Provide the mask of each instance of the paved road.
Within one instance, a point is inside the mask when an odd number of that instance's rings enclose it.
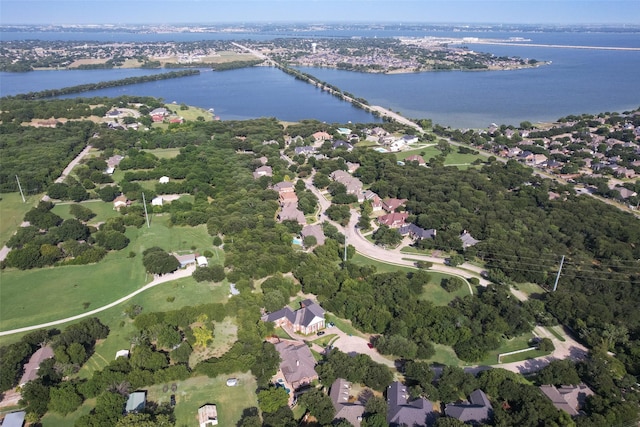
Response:
[[[76,320],[91,316],[116,306],[147,290],[152,288],[160,284],[186,277],[190,276],[196,268],[192,265],[174,272],[157,277],[151,282],[139,289],[111,303],[82,314],[72,316],[54,321],[0,332],[0,336],[4,336],[54,326]]]
[[[71,161],[63,171],[60,177],[59,177],[54,181],[57,183],[63,182],[73,169],[89,152],[92,146],[88,145]],[[11,249],[4,245],[0,250],[0,261],[3,261],[9,253]],[[48,201],[49,199],[48,195],[44,195],[41,200]],[[24,224],[20,226],[25,226]]]

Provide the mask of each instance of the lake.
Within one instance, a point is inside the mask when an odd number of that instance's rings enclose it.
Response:
[[[552,121],[566,115],[630,110],[640,107],[640,52],[515,46],[469,45],[474,50],[553,62],[540,68],[508,71],[439,72],[387,75],[359,73],[329,69],[305,68],[300,69],[354,95],[368,100],[370,104],[383,106],[410,118],[429,118],[441,125],[464,128],[485,128],[491,123],[518,125],[522,121]],[[275,117],[289,122],[312,118],[331,123],[380,121],[373,116],[273,68],[256,68],[216,72],[204,69],[199,76],[153,82],[89,92],[72,96],[116,96],[124,94],[148,95],[162,98],[167,102],[174,102],[215,109],[215,113],[224,120]],[[26,73],[0,73],[0,96],[163,72],[167,70],[74,70],[70,71],[42,71]],[[368,30],[347,35],[388,37],[393,35],[477,37],[505,38],[520,37],[531,39],[531,43],[594,46],[639,47],[640,37],[633,33],[476,33],[410,32],[402,34]],[[229,38],[229,34],[153,34],[69,33],[72,40],[100,40],[101,36],[107,41],[192,40]],[[276,37],[267,35],[235,34],[236,40]],[[327,31],[317,36],[336,37],[346,34]],[[46,39],[60,39],[62,33],[38,33],[47,35]],[[27,38],[38,38],[34,33]]]

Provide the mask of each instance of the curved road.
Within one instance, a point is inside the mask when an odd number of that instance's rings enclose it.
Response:
[[[196,268],[192,265],[178,271],[157,277],[151,282],[139,289],[111,303],[90,311],[77,315],[45,323],[0,332],[0,336],[4,336],[22,332],[26,332],[37,329],[50,327],[91,316],[116,306],[143,292],[160,284],[182,278],[190,276]]]

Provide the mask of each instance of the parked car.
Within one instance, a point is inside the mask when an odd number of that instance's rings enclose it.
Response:
[[[336,325],[332,322],[330,322],[326,325],[329,327],[333,327]]]
[[[174,394],[173,393],[170,397],[170,406],[174,407],[176,404],[176,399]]]
[[[226,380],[226,385],[230,387],[235,386],[238,384],[238,379],[236,378],[230,378]]]
[[[325,334],[325,331],[318,331],[317,334],[317,336],[321,336]]]
[[[367,346],[371,349],[375,348],[374,347],[374,346],[373,344],[369,342],[368,344],[367,342]]]

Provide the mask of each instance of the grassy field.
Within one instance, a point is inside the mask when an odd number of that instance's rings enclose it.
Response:
[[[433,344],[436,352],[434,356],[428,360],[428,362],[437,364],[457,366],[464,364],[457,357],[453,349],[449,346],[438,344]]]
[[[142,150],[142,151],[150,153],[161,159],[168,159],[176,157],[180,152],[180,148],[168,148],[164,149],[150,149]]]
[[[147,388],[147,401],[160,404],[169,402],[171,394],[175,394],[176,402],[174,412],[176,419],[176,426],[197,426],[198,407],[208,403],[217,404],[218,417],[220,425],[233,426],[238,422],[244,409],[257,405],[257,398],[254,392],[257,387],[255,380],[249,373],[236,373],[228,377],[234,377],[239,379],[239,385],[234,387],[226,387],[227,376],[214,378],[203,376],[196,377],[173,383],[155,385]],[[42,420],[43,427],[65,427],[72,426],[79,417],[90,412],[95,405],[95,399],[89,399],[78,410],[64,417],[50,412]],[[177,387],[175,392],[171,390],[174,383]],[[168,391],[163,391],[166,386]]]
[[[436,305],[446,305],[456,297],[459,296],[469,295],[469,290],[467,286],[464,286],[456,292],[450,293],[444,290],[440,285],[442,279],[447,278],[452,276],[442,273],[428,271],[431,278],[429,283],[425,284],[423,293],[420,297],[420,299],[431,301]],[[375,265],[378,273],[401,271],[405,272],[416,271],[415,268],[384,263],[367,258],[359,254],[355,254],[351,261],[355,264],[360,265]]]
[[[89,225],[95,225],[105,221],[109,218],[119,216],[119,212],[113,209],[113,203],[109,202],[104,202],[101,200],[91,200],[80,203],[80,204],[94,212],[97,215],[88,222]],[[72,202],[64,202],[60,203],[57,203],[52,210],[52,212],[64,219],[74,218],[69,211],[71,205],[76,204]]]
[[[126,233],[132,242],[125,249],[108,254],[101,262],[92,265],[68,266],[22,271],[10,269],[0,271],[1,292],[0,305],[0,330],[6,330],[55,320],[82,313],[109,303],[139,288],[152,279],[146,275],[142,264],[142,252],[149,247],[158,246],[166,250],[187,253],[194,251],[202,252],[208,250],[214,252],[211,263],[222,262],[223,255],[221,250],[213,247],[211,238],[204,225],[196,227],[169,227],[168,216],[153,218],[150,228],[129,228]],[[127,257],[130,251],[138,255],[133,258]]]
[[[502,345],[496,350],[489,352],[488,357],[477,363],[480,365],[493,365],[497,363],[498,354],[519,350],[530,347],[529,342],[535,336],[529,332],[520,336],[507,340],[503,340]],[[518,356],[514,361],[527,359],[531,355],[527,353],[522,353],[514,356]]]
[[[486,160],[486,157],[481,155],[467,154],[459,154],[456,147],[452,147],[452,152],[445,157],[445,165],[471,165],[471,163],[477,159]],[[430,146],[424,147],[411,150],[394,153],[398,160],[403,160],[412,155],[421,155],[426,162],[430,161],[428,160],[441,154],[441,151],[436,148],[436,146]]]
[[[171,383],[166,393],[163,385],[156,385],[148,388],[148,400],[161,404],[169,401],[171,394],[175,394],[176,404],[174,411],[176,419],[176,426],[196,426],[198,408],[205,404],[216,404],[220,426],[234,426],[240,420],[243,410],[250,407],[257,407],[257,397],[255,393],[257,386],[255,380],[250,373],[236,373],[228,376],[212,378],[202,376],[193,378],[183,381],[176,382],[177,388],[175,392],[171,392]],[[226,387],[226,380],[230,377],[239,378],[239,386],[231,387]]]
[[[521,361],[538,357],[543,356],[549,354],[549,352],[538,350],[531,350],[529,351],[515,354],[507,356],[502,357],[501,360],[502,363],[509,363]]]
[[[37,205],[43,194],[29,195],[25,195],[26,202],[23,202],[20,193],[15,193],[4,193],[0,194],[0,247],[4,245],[15,232],[22,222],[25,214],[33,207]]]

